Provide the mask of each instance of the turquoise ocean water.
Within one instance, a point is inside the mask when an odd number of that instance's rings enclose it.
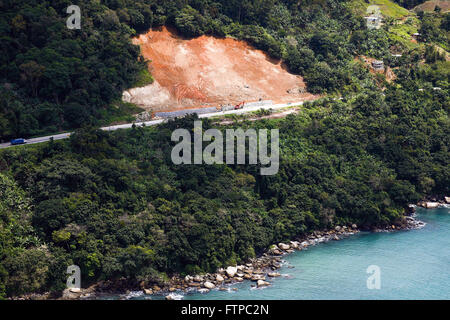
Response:
[[[284,257],[285,263],[280,272],[282,277],[268,280],[273,284],[265,289],[255,289],[250,286],[255,283],[247,282],[233,285],[229,288],[238,288],[238,291],[222,291],[214,290],[206,294],[183,294],[183,300],[210,300],[273,299],[277,300],[310,299],[450,299],[450,209],[446,207],[433,210],[418,209],[418,218],[426,223],[424,229],[386,233],[362,233],[340,241],[334,241],[320,244]],[[381,288],[369,290],[367,286],[367,278],[371,275],[366,272],[370,265],[379,266]],[[139,293],[133,293],[126,298],[137,299],[158,299],[158,297],[143,296]]]

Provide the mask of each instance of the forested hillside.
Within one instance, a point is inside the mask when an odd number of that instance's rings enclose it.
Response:
[[[151,81],[144,62],[139,57],[139,48],[131,44],[131,37],[152,27],[167,25],[176,27],[179,32],[189,38],[205,34],[221,37],[229,36],[245,40],[277,59],[283,58],[291,71],[303,75],[308,83],[308,89],[314,93],[346,92],[356,90],[360,83],[355,77],[350,65],[355,55],[360,54],[389,59],[388,46],[393,45],[382,31],[368,32],[363,18],[352,13],[353,1],[328,0],[324,1],[263,0],[242,1],[218,0],[214,1],[186,0],[163,1],[159,0],[51,1],[5,0],[0,2],[0,35],[1,39],[0,76],[0,142],[17,137],[28,137],[92,125],[101,125],[112,121],[131,120],[126,116],[138,112],[134,107],[120,102],[122,91],[130,87],[143,85]],[[71,4],[80,5],[82,15],[81,30],[70,30],[66,28],[67,8]]]
[[[192,118],[178,120],[156,128],[140,128],[112,133],[90,130],[80,131],[68,141],[3,151],[0,159],[1,175],[1,281],[4,295],[14,295],[47,290],[63,290],[65,283],[65,268],[73,263],[81,267],[84,286],[99,280],[115,280],[125,277],[130,287],[161,282],[174,272],[191,273],[214,271],[218,267],[239,263],[260,253],[271,244],[291,239],[310,231],[351,223],[367,228],[401,223],[405,206],[420,199],[427,194],[449,194],[449,91],[432,92],[432,81],[449,76],[447,63],[444,74],[437,74],[432,71],[444,67],[439,63],[403,72],[396,84],[389,86],[385,93],[365,91],[348,101],[327,100],[309,105],[298,115],[281,120],[267,120],[243,126],[281,129],[281,163],[279,175],[262,178],[257,166],[174,166],[170,159],[172,144],[170,137],[175,127],[192,128]],[[204,122],[204,130],[212,124]],[[428,90],[418,91],[423,86]]]
[[[75,264],[81,267],[83,287],[101,280],[125,280],[130,288],[164,281],[174,273],[189,274],[213,271],[217,268],[242,262],[261,253],[271,244],[294,239],[311,231],[352,223],[367,229],[402,223],[405,207],[428,195],[450,195],[449,117],[450,105],[450,63],[435,45],[448,40],[448,15],[429,13],[417,18],[421,32],[430,36],[411,49],[384,28],[367,31],[364,19],[354,13],[350,1],[237,0],[189,1],[138,0],[72,1],[82,6],[82,30],[67,30],[65,24],[67,1],[22,1],[2,0],[0,4],[2,48],[1,64],[0,139],[89,126],[79,130],[68,140],[0,150],[0,298],[45,291],[61,292],[66,285],[66,267]],[[171,162],[171,134],[175,128],[192,128],[194,117],[180,119],[155,127],[106,132],[95,129],[101,122],[124,118],[133,106],[121,105],[118,101],[124,88],[151,80],[135,46],[129,41],[132,35],[165,24],[176,27],[186,38],[206,34],[244,39],[276,58],[283,58],[290,71],[304,75],[310,91],[325,94],[323,99],[306,105],[296,114],[284,119],[234,123],[233,127],[280,128],[280,171],[276,176],[261,177],[258,166],[199,165],[177,166]],[[395,75],[389,82],[383,74],[375,74],[357,56],[382,59]],[[205,119],[202,128],[223,127]],[[392,49],[403,57],[392,57]]]

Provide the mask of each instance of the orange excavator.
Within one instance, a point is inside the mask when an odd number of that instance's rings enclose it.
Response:
[[[235,110],[243,109],[245,104],[245,100],[244,102],[242,102],[234,107],[234,111]]]

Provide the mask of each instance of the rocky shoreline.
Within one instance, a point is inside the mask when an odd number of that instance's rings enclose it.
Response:
[[[268,279],[282,276],[276,271],[282,267],[282,256],[306,249],[310,246],[328,241],[341,239],[359,232],[354,224],[354,228],[348,227],[336,227],[336,230],[328,231],[317,231],[303,239],[286,243],[280,243],[272,245],[266,253],[259,257],[251,260],[245,264],[218,269],[216,273],[210,274],[191,276],[187,276],[182,279],[176,279],[169,291],[166,299],[174,299],[176,296],[169,293],[177,291],[190,292],[196,290],[201,293],[208,293],[211,289],[227,290],[230,285],[246,281],[250,281],[254,282],[253,287],[261,288],[271,285]],[[166,291],[153,288],[143,290],[147,294],[156,294],[167,293]]]
[[[64,300],[95,299],[103,296],[120,295],[138,296],[142,295],[155,296],[163,296],[168,300],[174,300],[182,298],[182,294],[195,292],[206,293],[216,289],[221,291],[238,290],[232,285],[246,281],[253,282],[252,287],[263,288],[271,285],[270,279],[282,276],[278,271],[283,265],[283,257],[294,252],[305,250],[320,243],[340,240],[363,231],[376,232],[389,232],[418,229],[424,227],[425,223],[415,218],[416,207],[419,206],[430,209],[445,205],[446,201],[450,204],[450,198],[446,197],[444,201],[422,201],[415,205],[410,205],[404,218],[400,223],[383,228],[377,228],[360,230],[357,225],[337,226],[333,230],[315,231],[310,234],[296,240],[272,245],[268,250],[259,257],[252,259],[245,264],[218,269],[215,273],[182,277],[174,276],[168,281],[162,285],[147,286],[143,283],[133,289],[138,291],[130,291],[126,280],[113,282],[99,282],[85,289],[65,289],[60,299]],[[53,298],[48,294],[32,294],[14,299],[29,299],[40,300]],[[437,207],[434,203],[438,203]]]
[[[421,201],[420,200],[417,204],[417,206],[422,207],[428,209],[433,209],[450,204],[450,197],[443,197],[442,199],[438,199],[438,197],[431,197],[431,198]]]
[[[232,285],[246,281],[253,282],[252,286],[258,288],[266,287],[271,285],[269,279],[280,277],[281,275],[278,271],[282,266],[284,256],[298,251],[305,250],[309,247],[328,241],[337,241],[360,232],[356,225],[351,226],[337,226],[334,230],[326,231],[316,231],[296,241],[291,241],[288,243],[280,243],[272,245],[267,252],[263,253],[260,257],[252,259],[243,265],[231,266],[219,269],[214,273],[182,277],[176,276],[172,277],[168,283],[163,286],[156,285],[149,287],[141,287],[140,291],[145,295],[150,295],[165,296],[165,300],[175,300],[181,298],[182,294],[195,292],[202,293],[207,293],[214,289],[223,291],[238,290]],[[97,287],[94,291],[92,288],[71,293],[70,289],[66,289],[63,295],[62,299],[93,299],[104,294],[96,290],[104,291]]]
[[[173,293],[177,291],[192,292],[192,288],[200,293],[208,293],[210,290],[215,289],[226,291],[234,284],[246,281],[251,281],[255,283],[251,287],[262,288],[272,285],[268,280],[272,278],[276,278],[282,276],[278,271],[282,266],[282,257],[297,251],[307,250],[308,247],[330,241],[338,241],[362,231],[354,224],[350,226],[336,226],[334,230],[316,231],[303,238],[287,243],[280,243],[272,245],[267,252],[260,257],[251,260],[247,264],[218,269],[216,273],[203,275],[191,276],[187,276],[183,279],[177,279],[172,288],[169,288],[169,292],[163,290],[157,291],[150,289],[144,289],[144,294],[165,294],[167,300],[173,300],[178,298],[179,296]],[[421,228],[425,226],[423,222],[415,219],[414,216],[406,216],[402,223],[381,229],[373,229],[372,232],[389,232],[403,230],[409,230]]]
[[[278,271],[283,265],[282,257],[297,251],[307,250],[311,246],[330,241],[337,241],[358,233],[362,231],[354,224],[347,226],[337,226],[332,230],[316,231],[306,236],[287,243],[280,243],[272,245],[267,252],[263,253],[260,257],[252,259],[245,264],[219,269],[214,273],[182,277],[178,276],[174,276],[163,286],[155,285],[148,287],[141,284],[139,291],[134,293],[134,295],[162,296],[167,300],[175,300],[183,298],[181,294],[196,292],[205,294],[215,289],[223,291],[234,290],[238,290],[232,285],[246,281],[253,282],[252,287],[259,288],[263,288],[271,285],[270,279],[282,276]],[[82,291],[66,289],[61,299],[94,299],[106,295],[112,295],[111,287],[106,283],[100,283]],[[378,228],[366,231],[377,232],[389,232],[403,230],[409,230],[421,228],[426,224],[414,218],[415,208],[411,208],[410,216],[405,216],[405,218],[401,223],[381,229]],[[128,295],[133,295],[130,291],[126,291]]]

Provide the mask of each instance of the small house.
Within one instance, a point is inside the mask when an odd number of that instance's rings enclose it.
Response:
[[[375,71],[384,71],[384,62],[379,60],[377,60],[372,62],[372,66]]]

